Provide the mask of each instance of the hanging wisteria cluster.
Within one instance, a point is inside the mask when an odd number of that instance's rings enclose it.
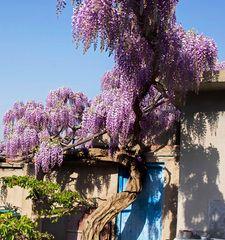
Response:
[[[51,92],[47,98],[45,105],[35,102],[17,103],[5,114],[4,121],[5,126],[4,135],[5,140],[4,144],[0,144],[0,152],[12,158],[19,156],[27,156],[33,152],[37,170],[41,169],[46,172],[63,162],[63,146],[73,145],[79,137],[84,139],[104,130],[108,133],[110,140],[109,147],[113,153],[117,148],[123,147],[153,143],[161,134],[171,128],[180,115],[174,103],[178,92],[184,95],[189,89],[197,89],[207,73],[216,73],[219,69],[224,68],[225,63],[218,63],[216,44],[213,40],[194,31],[185,31],[181,24],[177,23],[175,11],[178,0],[76,0],[72,17],[72,31],[75,44],[82,43],[86,52],[92,44],[95,49],[99,46],[101,51],[107,51],[115,57],[115,67],[110,71],[106,72],[102,78],[102,92],[90,102],[82,93],[75,93],[69,89],[64,88]],[[57,0],[57,11],[59,14],[66,5],[66,0]]]
[[[63,146],[69,144],[74,141],[79,137],[79,129],[81,124],[83,112],[89,104],[87,97],[81,93],[76,93],[67,88],[60,88],[60,89],[50,92],[46,100],[46,105],[32,101],[25,103],[20,102],[15,104],[4,116],[4,144],[1,145],[2,152],[4,152],[7,157],[14,158],[23,156],[27,157],[34,154],[34,158],[36,165],[36,170],[42,169],[45,173],[54,167],[62,165],[63,153]]]
[[[181,24],[176,21],[175,10],[178,0],[82,0],[74,10],[72,21],[73,37],[76,44],[82,43],[85,51],[93,44],[95,48],[99,45],[101,50],[105,50],[115,55],[115,67],[104,75],[102,81],[102,93],[95,98],[90,107],[85,112],[83,124],[83,133],[88,134],[94,133],[105,127],[111,138],[112,145],[126,145],[145,141],[146,138],[153,140],[163,131],[172,126],[179,114],[174,105],[177,90],[185,94],[186,90],[198,88],[206,72],[213,72],[218,71],[217,48],[213,40],[201,34],[191,31],[185,31]]]

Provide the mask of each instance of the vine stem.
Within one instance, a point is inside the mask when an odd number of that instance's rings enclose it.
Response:
[[[120,212],[134,202],[137,196],[142,190],[142,174],[137,163],[134,159],[126,158],[126,155],[123,154],[118,157],[121,158],[117,161],[124,161],[123,165],[128,168],[130,172],[130,176],[127,183],[126,188],[123,192],[117,193],[113,195],[104,202],[85,219],[84,218],[84,223],[82,231],[82,240],[100,240],[99,236],[105,225],[113,219]]]

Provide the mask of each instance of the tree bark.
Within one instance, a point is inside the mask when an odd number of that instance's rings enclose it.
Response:
[[[136,162],[134,161],[131,163],[129,163],[130,172],[130,176],[127,183],[125,191],[116,194],[110,197],[107,201],[103,203],[87,217],[84,221],[84,225],[82,232],[82,240],[99,240],[100,233],[106,224],[112,220],[116,215],[124,209],[128,207],[132,203],[133,203],[137,196],[142,190],[142,179],[141,172]]]

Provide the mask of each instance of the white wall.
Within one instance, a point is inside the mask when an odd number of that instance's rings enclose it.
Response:
[[[213,236],[218,235],[225,237],[225,91],[218,91],[216,92],[203,92],[198,95],[190,95],[188,99],[182,124],[181,133],[181,148],[180,171],[180,182],[178,202],[178,219],[177,232],[185,229],[195,231],[210,231]]]

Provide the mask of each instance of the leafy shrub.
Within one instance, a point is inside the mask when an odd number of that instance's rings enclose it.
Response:
[[[52,238],[54,237],[47,233],[41,233],[41,232],[37,230],[38,225],[36,221],[33,221],[26,216],[21,216],[17,215],[17,216],[11,212],[7,213],[0,214],[0,239],[3,240],[47,240],[54,239]]]

